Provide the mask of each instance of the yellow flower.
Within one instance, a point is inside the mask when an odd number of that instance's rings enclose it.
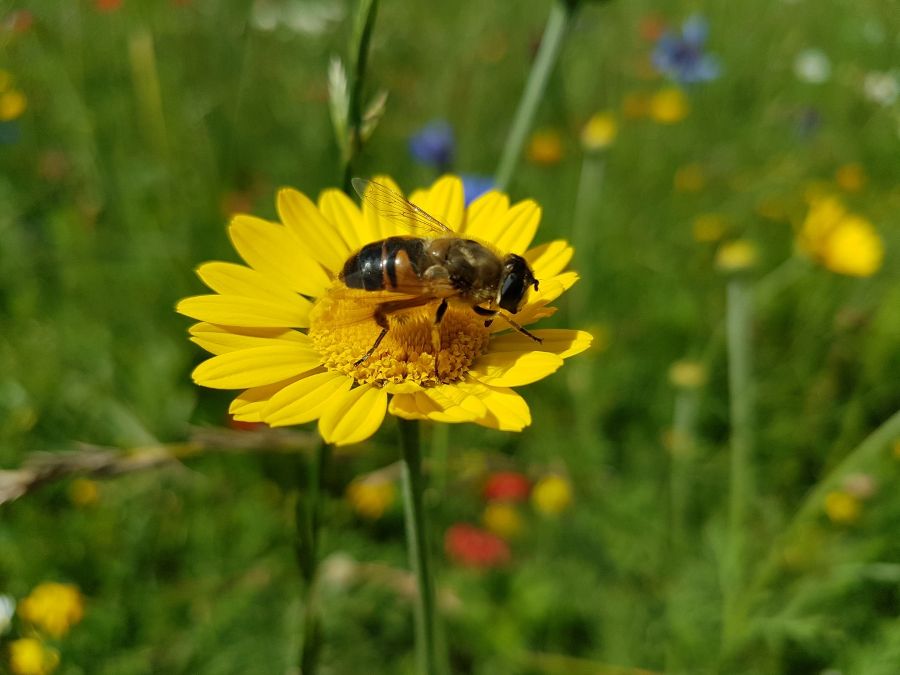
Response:
[[[21,116],[27,107],[27,98],[21,91],[14,89],[0,93],[0,121],[11,121]]]
[[[717,252],[716,259],[716,266],[722,271],[728,273],[742,272],[748,270],[756,265],[758,261],[758,250],[756,246],[752,241],[742,239],[729,242],[722,245]]]
[[[706,383],[707,377],[707,372],[705,367],[701,362],[690,360],[683,360],[673,363],[669,370],[669,379],[671,384],[677,388],[684,389],[697,389],[701,387]]]
[[[581,141],[585,150],[591,152],[595,152],[604,150],[610,146],[616,138],[618,126],[615,117],[608,112],[594,114],[584,126],[581,133]]]
[[[798,237],[799,248],[832,272],[846,275],[862,277],[871,276],[880,269],[884,254],[883,242],[870,221],[847,211],[839,199],[832,197],[821,197],[812,200],[809,212],[801,227]]]
[[[92,480],[84,478],[79,478],[72,481],[68,491],[70,500],[75,506],[84,507],[94,505],[99,499],[99,489],[97,483]]]
[[[543,514],[554,516],[560,514],[569,507],[572,501],[572,489],[568,479],[556,474],[551,474],[540,479],[533,488],[531,497],[534,507]]]
[[[661,124],[673,124],[682,121],[688,114],[690,110],[690,105],[684,92],[679,87],[669,87],[660,90],[654,94],[650,100],[649,114],[652,119]]]
[[[700,214],[693,220],[692,227],[693,238],[698,242],[703,243],[710,243],[718,241],[724,236],[727,228],[726,220],[721,214],[715,213]]]
[[[836,170],[835,175],[835,182],[841,189],[847,192],[859,192],[865,185],[867,181],[867,177],[864,169],[861,164],[853,162],[843,165]]]
[[[517,538],[524,528],[523,520],[518,510],[514,505],[507,502],[492,502],[487,505],[482,516],[482,521],[486,529],[507,540]]]
[[[394,502],[396,498],[396,487],[390,480],[371,477],[355,480],[347,487],[346,494],[347,499],[354,511],[364,518],[371,520],[376,520],[382,517],[386,511]]]
[[[550,129],[537,131],[532,135],[527,148],[526,154],[529,161],[535,164],[545,166],[551,166],[557,164],[561,161],[563,154],[563,148],[562,139],[558,131]]]
[[[317,204],[296,190],[284,189],[277,198],[282,225],[245,215],[234,217],[229,229],[232,242],[250,267],[222,262],[206,263],[197,272],[215,294],[182,299],[176,310],[201,322],[190,329],[193,341],[215,355],[193,370],[195,383],[218,389],[243,389],[229,409],[235,420],[281,426],[318,421],[319,432],[327,442],[342,445],[365,441],[380,427],[386,412],[407,419],[428,419],[450,423],[471,422],[500,430],[519,431],[532,422],[527,402],[512,389],[541,379],[558,369],[565,359],[590,347],[591,337],[587,332],[559,329],[534,331],[540,344],[515,331],[499,316],[490,326],[465,303],[452,301],[436,331],[434,319],[439,299],[387,318],[388,332],[371,355],[362,360],[382,331],[372,317],[373,305],[404,294],[349,289],[337,278],[347,259],[365,244],[412,233],[400,220],[387,217],[366,201],[361,209],[343,193],[333,189],[323,192]],[[529,249],[542,212],[530,199],[511,206],[506,195],[491,190],[465,208],[462,183],[456,176],[439,179],[430,189],[413,192],[411,201],[456,232],[507,253],[522,254],[539,280],[539,290],[531,290],[514,321],[525,326],[555,311],[548,305],[576,282],[577,274],[563,271],[574,251],[561,239]],[[395,188],[390,178],[380,177],[377,182]]]
[[[836,524],[847,525],[855,523],[859,518],[861,514],[861,504],[858,498],[844,491],[832,491],[826,495],[824,506],[825,512],[828,518]]]
[[[32,591],[18,606],[18,614],[25,620],[54,638],[58,638],[66,634],[72,626],[82,621],[84,610],[83,596],[75,585],[46,582],[35,587]]]
[[[10,670],[15,675],[48,675],[56,669],[59,663],[59,655],[57,651],[44,645],[38,638],[26,637],[12,641],[9,646]]]
[[[691,163],[677,169],[674,175],[673,184],[676,191],[681,192],[700,192],[706,185],[706,175],[702,166],[695,163]]]

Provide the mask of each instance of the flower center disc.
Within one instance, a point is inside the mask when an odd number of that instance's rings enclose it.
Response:
[[[362,295],[359,301],[334,296],[330,291],[318,300],[311,313],[309,334],[327,369],[351,375],[358,383],[382,385],[409,381],[427,387],[454,382],[462,379],[476,358],[486,351],[490,340],[490,330],[484,326],[484,318],[477,315],[467,305],[451,303],[440,324],[440,349],[436,356],[432,341],[432,333],[438,301],[422,307],[393,314],[388,317],[388,332],[376,350],[363,363],[355,364],[366,354],[380,334],[381,329],[370,316],[376,305]]]

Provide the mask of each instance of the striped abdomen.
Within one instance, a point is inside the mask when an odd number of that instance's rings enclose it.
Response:
[[[426,241],[419,238],[394,236],[364,246],[346,261],[339,277],[348,287],[369,290],[393,289],[400,285],[407,284],[418,279],[426,263]]]

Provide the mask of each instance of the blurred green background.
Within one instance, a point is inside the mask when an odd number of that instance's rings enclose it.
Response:
[[[546,147],[531,146],[509,189],[513,198],[535,198],[545,209],[538,242],[570,236],[577,216],[587,225],[585,248],[575,256],[582,279],[551,324],[591,329],[598,346],[548,380],[526,388],[534,425],[517,435],[454,426],[447,461],[434,457],[429,501],[439,585],[448,597],[444,636],[454,673],[900,673],[900,496],[894,490],[900,465],[888,446],[837,480],[826,499],[781,537],[809,491],[900,407],[900,285],[894,261],[898,244],[900,112],[896,92],[900,15],[891,0],[629,2],[585,3],[575,20],[536,119]],[[73,450],[80,443],[131,449],[185,440],[195,427],[227,427],[228,394],[195,388],[188,374],[204,356],[186,338],[187,321],[172,311],[177,299],[203,291],[192,269],[206,259],[236,260],[224,227],[235,210],[273,218],[276,188],[291,185],[310,195],[340,183],[340,160],[328,117],[328,58],[346,54],[356,5],[349,0],[32,1],[0,3],[0,67],[23,100],[0,100],[0,461],[13,470],[33,452]],[[86,598],[84,620],[58,641],[59,673],[287,673],[296,661],[304,594],[294,555],[293,498],[305,481],[305,454],[268,448],[266,431],[232,431],[222,447],[263,446],[244,452],[205,450],[178,463],[97,482],[57,481],[0,508],[0,592],[19,600],[43,580],[74,583]],[[408,139],[430,120],[447,120],[457,135],[454,171],[490,176],[497,162],[551,4],[548,0],[509,3],[380,3],[365,92],[388,91],[387,111],[358,162],[358,174],[389,173],[407,190],[431,183],[437,172],[410,157]],[[328,474],[323,537],[323,673],[412,672],[412,605],[394,573],[407,569],[401,509],[395,498],[367,517],[345,494],[352,479],[397,461],[397,432],[390,419],[373,440],[338,456]],[[752,330],[757,407],[748,539],[752,574],[763,560],[772,563],[758,587],[749,592],[739,647],[719,655],[729,469],[729,402],[722,326],[728,277],[715,268],[716,251],[735,238],[754,242],[760,259],[746,281],[760,288]],[[565,477],[572,503],[553,514],[535,501],[515,506],[520,525],[507,565],[475,570],[446,559],[441,543],[452,523],[482,523],[484,480],[496,469],[521,472],[533,482],[554,474]],[[835,274],[796,253],[795,239],[812,196],[831,193],[874,226],[886,247],[883,267],[865,279]],[[709,21],[709,49],[722,66],[717,79],[684,87],[681,119],[660,122],[652,98],[671,86],[650,64],[656,39],[696,11]],[[607,151],[588,157],[579,144],[582,126],[597,111],[610,114],[619,131]],[[669,368],[688,358],[703,382],[684,384]],[[673,537],[673,489],[682,491],[680,533]],[[579,176],[602,169],[602,182],[579,192]],[[676,416],[693,431],[689,444],[672,432]],[[5,641],[27,632],[15,618]]]

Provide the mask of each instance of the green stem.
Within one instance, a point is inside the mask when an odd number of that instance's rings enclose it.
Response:
[[[371,39],[378,6],[378,0],[360,0],[357,11],[351,55],[348,109],[347,140],[343,160],[343,187],[346,192],[350,192],[354,163],[362,147],[360,132],[362,124],[363,110],[362,98]]]
[[[415,609],[416,643],[420,675],[433,675],[437,674],[436,621],[434,586],[432,577],[423,497],[424,481],[421,463],[420,430],[418,421],[399,420],[403,461],[403,488],[406,529],[410,562],[417,581],[418,592]]]
[[[749,279],[743,275],[736,275],[729,280],[727,288],[726,335],[727,342],[731,432],[730,483],[727,548],[723,560],[723,643],[727,647],[735,637],[736,600],[744,582],[746,550],[745,533],[748,505],[752,498],[753,397],[751,337],[752,297],[753,292]]]
[[[596,268],[596,254],[598,228],[590,219],[591,214],[596,213],[601,193],[605,171],[605,157],[599,153],[586,153],[583,159],[575,201],[571,238],[575,253],[575,269],[586,271]],[[585,362],[582,368],[567,369],[567,381],[572,397],[576,418],[576,431],[580,448],[598,448],[602,457],[606,451],[606,442],[599,442],[598,432],[593,423],[595,404],[592,396],[594,371],[592,362]],[[588,278],[568,296],[568,314],[575,322],[590,324],[594,318],[590,301],[590,278]],[[596,455],[591,461],[597,461]]]
[[[527,135],[532,126],[538,105],[542,99],[550,75],[557,60],[567,29],[575,10],[575,3],[557,0],[552,7],[541,41],[539,49],[530,72],[524,93],[520,102],[503,150],[495,177],[496,188],[502,191],[507,188],[518,162]]]
[[[698,388],[678,390],[674,403],[670,471],[670,550],[676,554],[684,548],[685,525],[688,499],[690,488],[691,464],[694,452],[699,394]]]
[[[301,646],[299,659],[301,675],[312,675],[316,672],[322,641],[317,607],[316,580],[319,558],[318,550],[320,529],[321,495],[324,475],[330,455],[330,446],[323,441],[319,445],[315,457],[309,466],[306,496],[298,495],[295,514],[298,539],[297,556],[306,591],[303,619],[303,640]]]

